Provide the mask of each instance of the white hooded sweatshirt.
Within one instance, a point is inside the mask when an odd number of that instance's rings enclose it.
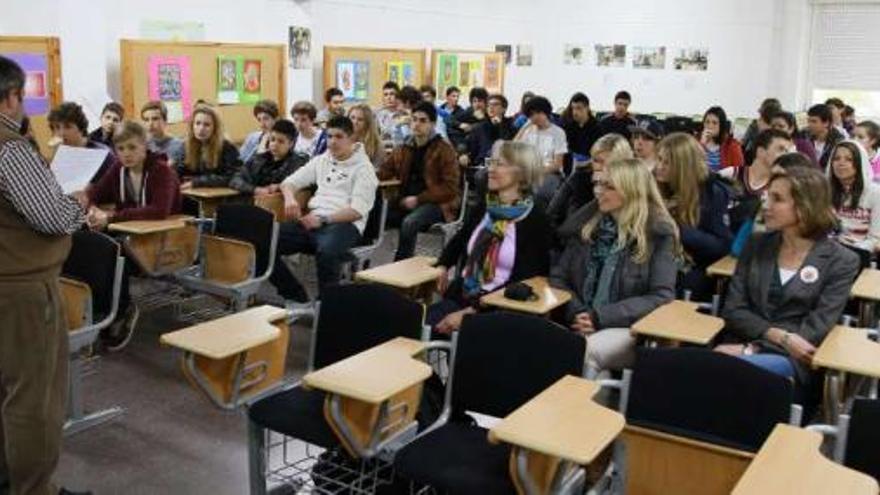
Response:
[[[844,243],[873,253],[876,245],[880,244],[880,185],[872,181],[872,168],[866,151],[859,143],[853,140],[848,139],[837,144],[831,154],[831,158],[826,173],[830,180],[832,176],[834,157],[838,147],[845,142],[854,145],[859,152],[855,165],[862,178],[863,188],[856,209],[845,206],[835,208],[835,212],[840,222],[841,231],[838,239]],[[850,201],[846,198],[843,205],[848,205]]]

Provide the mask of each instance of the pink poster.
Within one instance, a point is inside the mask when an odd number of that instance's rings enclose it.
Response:
[[[149,56],[148,61],[148,96],[150,100],[159,100],[166,104],[168,111],[168,123],[183,122],[190,117],[192,109],[191,90],[191,70],[189,56]]]

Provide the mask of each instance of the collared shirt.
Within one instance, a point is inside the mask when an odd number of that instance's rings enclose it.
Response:
[[[66,235],[78,230],[84,221],[84,213],[78,202],[73,198],[64,194],[51,171],[28,143],[23,141],[8,143],[0,149],[0,195],[11,203],[17,212],[22,215],[26,222],[38,232],[51,235]],[[17,134],[20,126],[12,119],[0,112],[0,124]]]

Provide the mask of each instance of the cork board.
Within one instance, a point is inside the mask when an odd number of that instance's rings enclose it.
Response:
[[[60,104],[63,99],[61,77],[61,65],[60,42],[58,37],[14,36],[0,36],[0,54],[9,53],[24,53],[45,54],[47,58],[48,71],[46,85],[48,92],[48,101],[50,109]],[[43,153],[47,153],[48,147],[47,141],[51,136],[48,123],[48,112],[47,114],[31,116],[31,120],[33,131]]]
[[[369,63],[369,82],[366,103],[374,107],[381,105],[381,88],[386,81],[386,63],[391,62],[411,62],[414,70],[413,79],[414,85],[418,87],[426,82],[425,72],[426,50],[422,49],[397,49],[329,46],[325,46],[323,60],[323,83],[324,91],[331,87],[336,86],[336,69],[338,61],[365,61]],[[317,100],[323,101],[323,92]]]
[[[438,77],[441,73],[440,59],[446,56],[453,56],[461,60],[480,60],[482,64],[482,79],[479,84],[490,93],[504,93],[505,64],[503,53],[490,51],[447,49],[434,49],[431,53],[430,69],[430,84],[437,88],[438,98],[442,99],[445,92],[445,85],[438,81]],[[463,90],[461,96],[464,101],[467,101],[468,91],[474,86],[471,84],[464,84],[457,81],[454,85]],[[496,69],[492,78],[485,71],[490,65]],[[459,67],[455,72],[455,79],[458,79]]]
[[[217,105],[218,86],[217,79],[218,56],[242,56],[247,59],[257,59],[261,61],[261,87],[262,98],[276,101],[285,115],[287,60],[285,45],[238,44],[202,42],[141,41],[124,39],[120,41],[122,96],[122,103],[127,114],[138,118],[141,106],[148,101],[148,61],[150,56],[188,56],[190,65],[191,97],[192,104],[201,99],[211,103],[220,114],[226,135],[233,143],[240,144],[257,126],[252,114],[253,104],[243,103],[228,105]],[[169,133],[183,138],[186,134],[187,126],[185,122],[169,124]]]

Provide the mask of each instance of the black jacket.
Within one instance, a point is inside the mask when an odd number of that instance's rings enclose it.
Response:
[[[573,158],[572,154],[578,154],[586,156],[590,156],[590,150],[595,142],[601,137],[601,131],[599,122],[592,116],[583,127],[573,120],[563,119],[561,126],[565,132],[569,151],[564,158],[564,170],[570,174]]]
[[[298,153],[291,149],[287,156],[276,162],[270,152],[255,154],[243,167],[238,170],[230,181],[229,187],[246,194],[252,194],[257,187],[264,187],[274,184],[280,184],[283,180],[309,161],[310,157],[302,153]]]
[[[491,155],[492,147],[497,140],[512,140],[516,133],[516,130],[513,125],[513,119],[504,117],[497,125],[489,120],[483,121],[473,128],[467,139],[468,154],[471,166],[478,166],[483,164],[484,160]]]

